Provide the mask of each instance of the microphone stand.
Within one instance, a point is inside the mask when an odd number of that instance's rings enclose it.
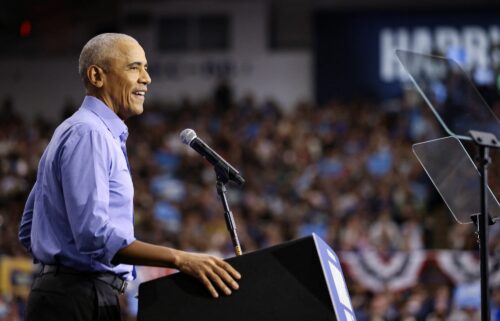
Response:
[[[226,189],[225,185],[229,180],[227,175],[216,167],[215,170],[217,179],[216,180],[216,184],[217,192],[221,200],[224,210],[224,215],[227,228],[230,234],[235,254],[238,256],[242,255],[242,251],[236,230],[236,226],[233,215],[229,207],[226,195]]]

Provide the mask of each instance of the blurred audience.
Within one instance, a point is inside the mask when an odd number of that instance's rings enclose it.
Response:
[[[223,217],[223,210],[215,191],[215,177],[212,167],[193,151],[181,143],[178,134],[183,128],[191,128],[227,160],[241,171],[247,182],[242,188],[228,187],[229,202],[235,218],[244,252],[270,246],[313,233],[323,238],[338,252],[371,250],[386,253],[440,248],[473,251],[477,246],[473,225],[455,224],[411,151],[412,144],[441,136],[440,128],[423,104],[407,97],[387,105],[368,101],[333,102],[321,107],[303,103],[293,108],[283,108],[273,101],[258,102],[250,96],[236,103],[228,88],[221,86],[211,99],[196,102],[186,99],[176,105],[168,106],[151,102],[142,116],[130,119],[128,148],[135,189],[135,226],[138,239],[192,251],[208,252],[223,256],[232,256],[232,248]],[[13,110],[14,101],[5,98],[0,113],[0,257],[27,257],[17,239],[17,229],[27,194],[35,178],[37,162],[52,133],[54,125],[39,119],[29,124]],[[358,320],[477,320],[477,307],[462,307],[452,302],[454,288],[443,276],[437,284],[434,279],[399,293],[388,291],[374,294],[354,282],[348,283]],[[22,298],[0,294],[0,320],[22,320]],[[500,284],[493,292],[493,320],[500,320]],[[492,253],[500,253],[500,229],[496,228],[489,234]],[[72,109],[66,105],[63,113],[69,113]],[[129,314],[124,320],[134,320]]]

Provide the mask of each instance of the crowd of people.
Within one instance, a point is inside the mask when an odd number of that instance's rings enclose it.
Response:
[[[271,100],[260,102],[249,96],[236,102],[227,95],[219,95],[198,101],[186,99],[174,104],[147,102],[144,114],[127,122],[130,134],[127,145],[135,192],[134,224],[137,239],[191,251],[210,253],[224,257],[233,256],[232,244],[224,222],[223,209],[215,189],[215,174],[212,167],[178,138],[184,128],[191,128],[216,151],[240,171],[246,181],[243,187],[228,186],[229,203],[235,217],[238,233],[244,252],[256,250],[315,233],[321,237],[337,252],[356,252],[370,250],[386,253],[435,249],[477,250],[477,242],[473,225],[456,224],[412,152],[412,144],[444,136],[440,128],[424,104],[408,92],[402,99],[381,103],[364,100],[348,102],[333,102],[320,106],[304,103],[286,109]],[[55,125],[39,117],[30,123],[15,111],[15,102],[5,98],[0,113],[0,257],[28,257],[18,240],[17,232],[26,199],[35,178],[39,159],[52,134]],[[433,277],[431,271],[424,281],[401,292],[385,291],[373,293],[354,281],[347,283],[359,320],[477,320],[478,307],[460,309],[455,303],[455,287],[445,277]],[[0,320],[22,320],[22,299],[4,294],[0,299]],[[500,223],[491,226],[489,242],[491,254],[500,253]],[[500,309],[500,282],[492,288],[493,309]],[[494,164],[491,177],[492,186],[498,186]],[[124,315],[125,320],[133,320],[134,315]]]

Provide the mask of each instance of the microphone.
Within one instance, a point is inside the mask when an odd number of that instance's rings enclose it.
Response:
[[[204,141],[197,137],[196,133],[194,130],[187,128],[180,133],[180,137],[183,143],[189,146],[199,153],[199,154],[213,165],[217,174],[223,176],[223,179],[232,181],[239,186],[243,185],[245,181],[238,171],[207,145]]]

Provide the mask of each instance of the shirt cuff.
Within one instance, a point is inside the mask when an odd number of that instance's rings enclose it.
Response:
[[[130,244],[136,240],[136,239],[133,235],[125,236],[120,235],[116,229],[111,232],[111,233],[105,246],[104,255],[97,260],[103,264],[107,266],[114,267],[118,265],[111,262],[119,250],[130,245]]]

